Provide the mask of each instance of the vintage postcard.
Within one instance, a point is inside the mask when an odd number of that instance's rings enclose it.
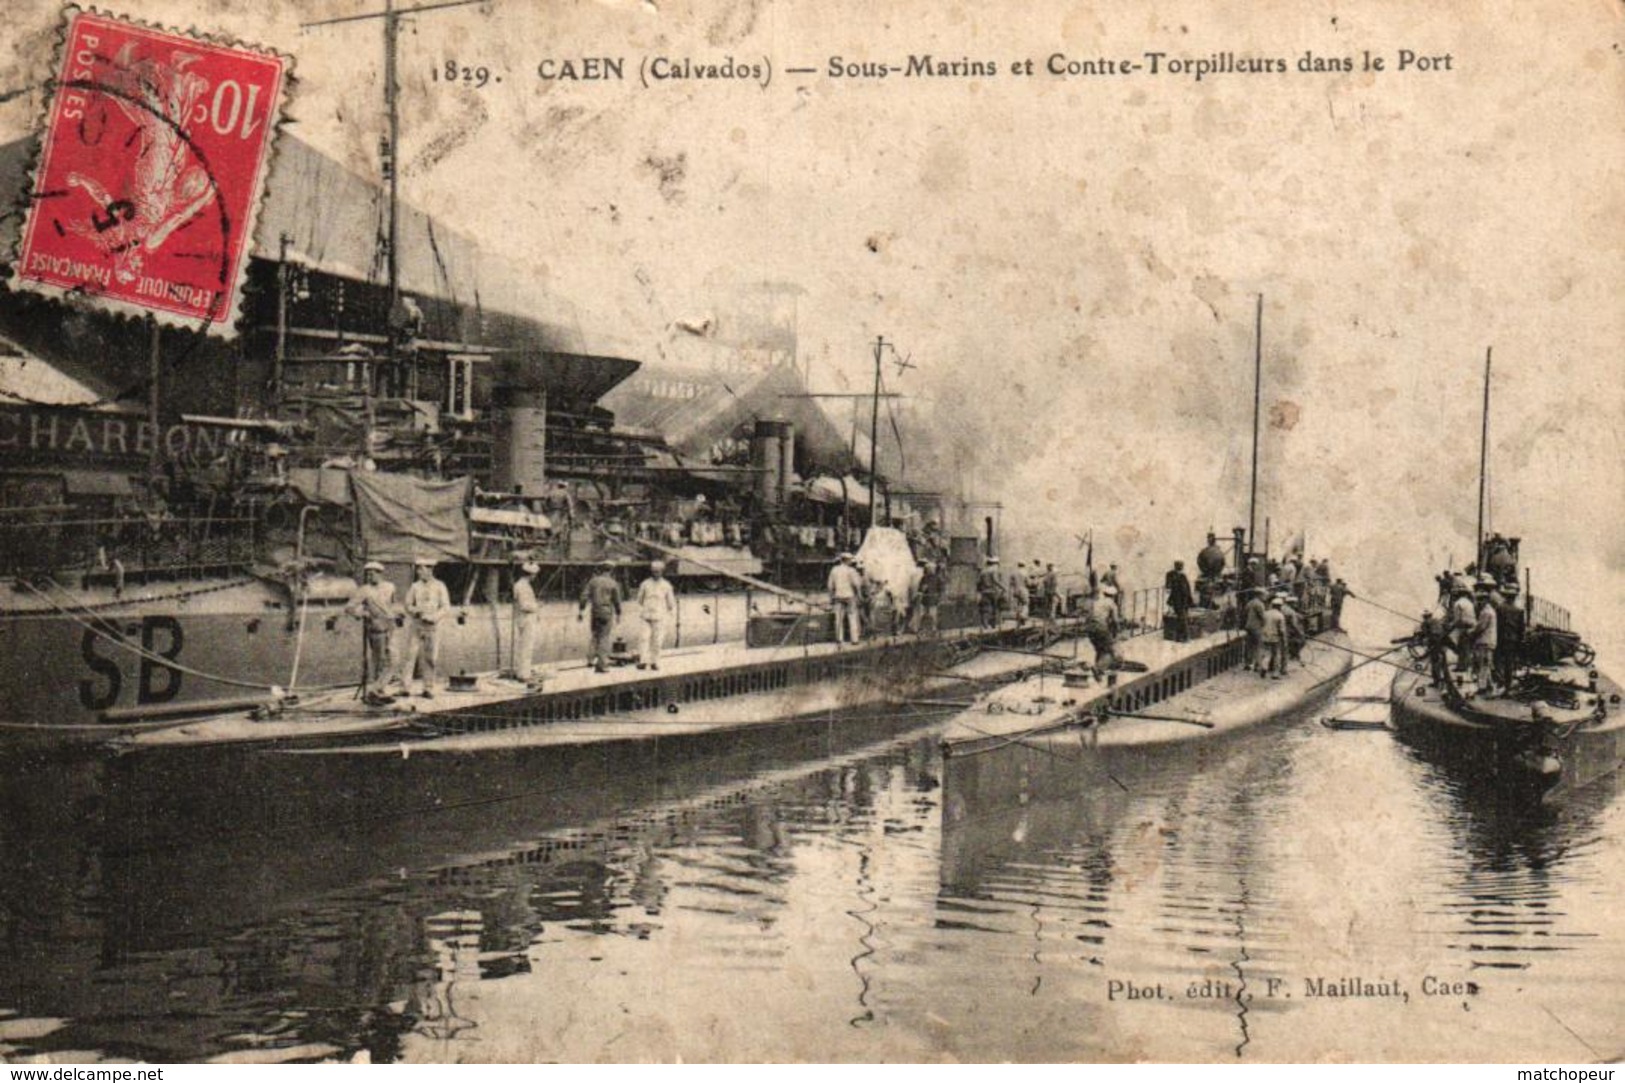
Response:
[[[0,1059],[20,1063],[1611,1062],[1624,1055],[1625,530],[1625,14],[1617,4],[850,3],[777,0],[123,0],[94,8],[21,0],[0,25],[0,993]]]

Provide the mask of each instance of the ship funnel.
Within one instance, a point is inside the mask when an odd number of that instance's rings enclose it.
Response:
[[[500,492],[515,492],[539,498],[545,492],[546,474],[545,448],[547,393],[543,388],[506,387],[497,389],[497,408],[493,411],[492,486]]]
[[[789,422],[784,422],[780,435],[779,480],[779,493],[781,501],[788,499],[795,475],[794,466],[795,455],[794,444],[794,425]]]
[[[787,444],[791,442],[793,430],[789,422],[776,420],[758,420],[755,424],[751,446],[751,465],[754,471],[754,491],[763,506],[774,507],[781,505],[785,497],[788,466],[785,462]]]

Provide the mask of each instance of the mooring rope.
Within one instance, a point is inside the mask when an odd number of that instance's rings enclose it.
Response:
[[[113,635],[84,618],[26,580],[18,580],[26,587],[66,618],[105,639],[114,646],[158,665],[204,680],[224,685],[268,692],[277,689],[276,685],[251,681],[205,672],[127,641],[124,637]],[[346,683],[308,691],[347,687]]]

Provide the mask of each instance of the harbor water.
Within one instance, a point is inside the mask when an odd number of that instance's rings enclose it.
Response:
[[[499,756],[304,754],[258,751],[5,762],[0,794],[0,1052],[7,1060],[446,1061],[1482,1060],[1571,1062],[1615,1058],[1625,1047],[1616,976],[1625,971],[1625,805],[1611,781],[1553,808],[1510,807],[1378,730],[1319,726],[1338,703],[1228,738],[1106,761],[1065,745],[1019,741],[967,758],[942,755],[943,714],[844,716],[684,747],[511,750]],[[1380,695],[1389,675],[1369,666],[1352,677],[1346,695]]]

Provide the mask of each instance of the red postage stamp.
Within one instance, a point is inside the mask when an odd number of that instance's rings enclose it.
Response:
[[[287,57],[271,52],[164,31],[96,13],[70,10],[61,62],[46,118],[15,270],[19,285],[52,294],[79,293],[121,312],[155,312],[167,321],[226,332],[236,317],[237,300],[287,85]]]

